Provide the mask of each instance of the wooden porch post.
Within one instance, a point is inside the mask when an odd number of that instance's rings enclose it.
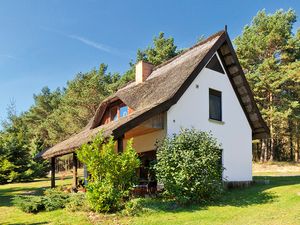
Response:
[[[77,172],[77,168],[78,162],[76,153],[74,151],[73,156],[73,182],[72,186],[74,190],[75,189],[77,188],[78,181]]]
[[[73,186],[72,184],[74,190],[75,189],[76,189],[78,184],[77,169],[78,162],[76,153],[74,151],[73,156]]]
[[[51,188],[55,188],[55,157],[52,157],[51,160]]]
[[[84,185],[86,186],[88,182],[88,173],[86,164],[85,163],[83,167],[84,169]]]
[[[123,136],[119,137],[117,141],[118,149],[118,151],[119,153],[123,152],[123,142],[124,134]]]

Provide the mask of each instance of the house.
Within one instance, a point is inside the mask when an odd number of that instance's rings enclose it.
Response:
[[[74,163],[77,159],[74,152],[79,146],[92,140],[99,131],[103,130],[103,135],[113,135],[117,142],[117,149],[121,152],[129,139],[134,138],[134,147],[139,154],[144,164],[155,158],[155,145],[156,141],[179,131],[181,127],[188,128],[194,128],[204,131],[211,131],[222,145],[222,162],[225,169],[223,176],[227,182],[248,182],[252,180],[252,140],[269,137],[269,131],[256,105],[251,90],[240,65],[226,30],[219,32],[200,42],[173,58],[155,67],[147,62],[139,62],[136,66],[136,79],[103,101],[99,106],[94,116],[83,130],[79,133],[45,151],[40,153],[40,156],[46,159],[51,159],[52,165],[52,186],[54,186],[54,168],[55,158],[67,154],[73,153]],[[74,174],[74,185],[76,185],[77,170],[75,162]],[[142,166],[140,177],[146,176]]]

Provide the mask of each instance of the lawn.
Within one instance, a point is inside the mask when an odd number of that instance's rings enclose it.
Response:
[[[17,208],[12,206],[11,198],[15,195],[21,194],[25,194],[33,191],[37,194],[41,194],[45,188],[49,187],[50,183],[49,179],[38,179],[33,182],[25,183],[18,183],[14,184],[0,185],[0,224],[11,225],[32,224],[30,225],[53,224],[60,224],[64,225],[71,224],[76,224],[81,225],[90,224],[85,213],[80,212],[76,213],[71,213],[64,210],[58,210],[50,212],[43,212],[36,214],[28,214],[23,212]],[[67,177],[66,179],[62,180],[57,180],[57,185],[65,185],[71,183],[71,178]]]
[[[258,184],[246,189],[227,191],[224,196],[217,203],[200,206],[191,206],[187,208],[172,210],[165,209],[159,210],[155,204],[153,208],[158,212],[141,216],[133,219],[131,224],[202,224],[212,224],[219,225],[232,224],[248,225],[259,224],[264,225],[291,224],[295,225],[300,223],[300,176],[278,177],[263,177],[255,177],[256,180],[265,179],[271,180],[269,184]]]
[[[144,205],[148,212],[136,217],[106,216],[100,215],[96,223],[99,224],[200,224],[223,224],[221,225],[230,224],[240,225],[252,224],[272,225],[285,224],[300,225],[300,173],[291,169],[280,171],[275,171],[273,176],[272,171],[267,169],[263,171],[255,171],[256,176],[254,180],[269,180],[269,182],[260,182],[248,188],[226,191],[222,197],[217,202],[199,206],[192,206],[181,208],[171,203],[165,203],[156,200],[146,199]],[[87,213],[80,212],[76,213],[71,213],[64,210],[58,210],[51,212],[44,212],[36,214],[27,214],[12,206],[11,201],[11,196],[33,190],[39,192],[50,185],[48,179],[41,179],[34,182],[3,185],[0,186],[0,224],[37,224],[76,224],[81,225],[88,224],[92,224],[88,219]],[[71,179],[57,180],[58,185],[69,184]],[[289,175],[298,175],[296,176],[287,176]]]

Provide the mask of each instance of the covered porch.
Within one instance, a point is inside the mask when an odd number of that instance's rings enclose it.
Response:
[[[121,153],[126,148],[127,142],[131,139],[133,139],[133,147],[137,152],[141,161],[141,166],[137,172],[139,177],[139,185],[144,185],[148,187],[156,186],[156,182],[151,168],[156,159],[156,143],[164,138],[166,134],[164,127],[165,119],[165,114],[162,113],[147,120],[135,127],[129,130],[119,137],[115,139],[116,141],[116,151]],[[79,162],[76,154],[75,149],[71,152],[72,166],[72,189],[76,190],[79,184],[78,168]],[[56,185],[56,168],[57,159],[63,155],[57,155],[50,158],[51,168],[51,188],[54,188]],[[87,182],[88,172],[83,165],[85,183]]]

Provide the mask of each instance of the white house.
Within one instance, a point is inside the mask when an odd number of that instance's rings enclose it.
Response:
[[[43,158],[50,158],[54,169],[55,158],[62,155],[72,153],[81,145],[90,141],[101,130],[107,135],[113,135],[118,142],[117,151],[122,151],[128,139],[133,138],[135,148],[141,158],[143,165],[140,170],[140,178],[146,178],[147,166],[151,160],[155,158],[155,145],[156,141],[179,131],[181,127],[186,128],[194,128],[204,131],[211,131],[221,144],[223,150],[222,161],[225,168],[223,176],[227,182],[248,182],[252,180],[252,140],[268,137],[269,130],[262,118],[255,102],[251,91],[226,31],[220,31],[166,62],[154,68],[150,63],[140,62],[136,65],[136,79],[102,102],[87,126],[79,133],[45,151],[40,154]],[[52,183],[54,186],[54,170]]]

